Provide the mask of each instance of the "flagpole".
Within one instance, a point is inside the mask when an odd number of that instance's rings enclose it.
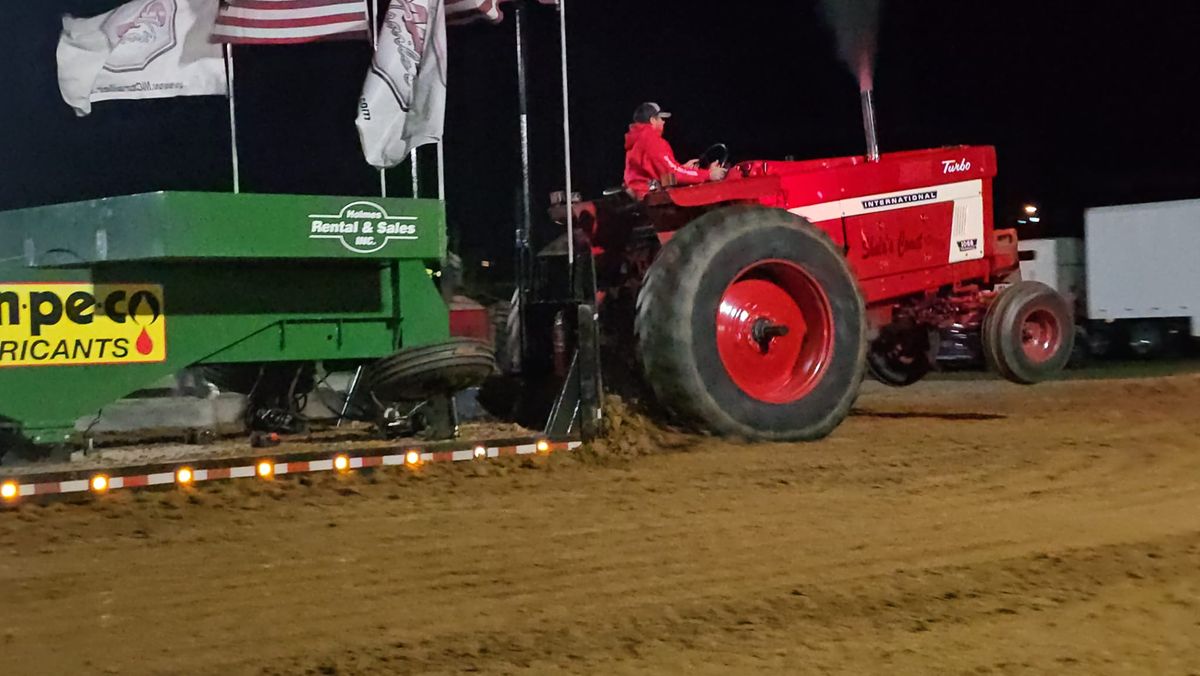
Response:
[[[446,198],[445,161],[444,145],[442,140],[437,140],[437,147],[438,187],[438,199],[444,202]]]
[[[420,196],[419,191],[420,186],[419,173],[419,168],[418,149],[414,148],[410,153],[412,189],[412,197],[416,198]]]
[[[558,6],[560,17],[560,32],[561,54],[563,111],[564,156],[566,200],[567,205],[566,214],[566,224],[568,239],[568,263],[573,274],[575,253],[573,226],[573,195],[572,176],[569,92],[567,37],[566,0],[558,0]]]
[[[372,59],[374,55],[378,48],[378,36],[379,30],[377,12],[377,0],[364,0],[367,10],[370,35],[372,46]],[[380,197],[387,197],[387,177],[385,168],[379,168]]]
[[[224,52],[227,81],[227,95],[229,106],[229,118],[233,193],[240,193],[240,177],[237,141],[235,106],[234,69],[232,44],[224,43]]]

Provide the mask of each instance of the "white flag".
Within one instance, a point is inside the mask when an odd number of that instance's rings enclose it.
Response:
[[[118,99],[140,99],[198,95],[225,95],[226,79],[220,45],[209,43],[218,8],[218,0],[134,0],[102,15],[83,19],[65,16],[57,53],[59,86],[64,100],[82,116],[91,113],[91,102]]]
[[[365,157],[372,166],[383,168],[395,166],[404,160],[413,148],[440,140],[443,134],[446,96],[446,36],[443,0],[391,0],[380,34],[376,51],[365,81],[356,122]]]

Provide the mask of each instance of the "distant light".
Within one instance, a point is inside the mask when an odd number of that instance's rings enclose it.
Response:
[[[490,268],[492,263],[488,260],[484,260],[482,261],[481,262],[481,267],[488,268]]]
[[[194,472],[189,468],[185,467],[179,469],[176,474],[176,483],[185,485],[190,484],[194,481]]]
[[[1025,213],[1031,215],[1037,214],[1039,210],[1037,206],[1031,205],[1026,205],[1024,208]]]
[[[1020,219],[1016,222],[1019,224],[1027,224],[1028,222],[1028,221],[1024,219]]]
[[[350,460],[348,456],[344,455],[339,455],[334,458],[334,467],[337,471],[342,472],[349,470],[350,466]]]
[[[11,500],[16,498],[18,494],[18,487],[15,482],[9,481],[11,482],[6,482],[0,485],[0,498],[7,500]]]
[[[101,474],[93,477],[90,482],[91,491],[99,493],[106,491],[109,486],[109,478]]]
[[[474,450],[474,457],[477,459],[481,459],[487,457],[487,449],[483,446],[477,446]]]
[[[256,469],[258,476],[262,478],[270,478],[274,472],[274,464],[270,461],[263,460],[259,462]]]
[[[541,453],[548,453],[551,449],[550,443],[546,440],[539,440],[536,444],[536,450]]]
[[[1031,217],[1029,220],[1030,223],[1040,223],[1041,220],[1040,217]]]
[[[411,465],[418,465],[421,459],[419,452],[415,450],[411,450],[406,453],[405,459],[406,464]]]

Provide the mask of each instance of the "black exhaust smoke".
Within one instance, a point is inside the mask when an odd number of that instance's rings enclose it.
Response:
[[[865,131],[867,142],[867,156],[870,161],[878,161],[879,155],[873,97],[873,82],[878,33],[882,0],[820,0],[823,12],[835,35],[840,57],[844,61],[858,81],[861,95]]]

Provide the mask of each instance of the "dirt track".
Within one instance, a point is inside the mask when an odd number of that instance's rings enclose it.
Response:
[[[894,393],[870,387],[857,414],[826,442],[810,445],[737,447],[621,425],[616,449],[518,464],[400,470],[363,477],[208,488],[193,494],[113,494],[93,505],[26,506],[0,516],[0,670],[12,674],[109,673],[587,673],[591,674],[908,673],[1200,674],[1200,376],[1167,379],[1057,383],[1027,390],[994,382],[937,382]]]

